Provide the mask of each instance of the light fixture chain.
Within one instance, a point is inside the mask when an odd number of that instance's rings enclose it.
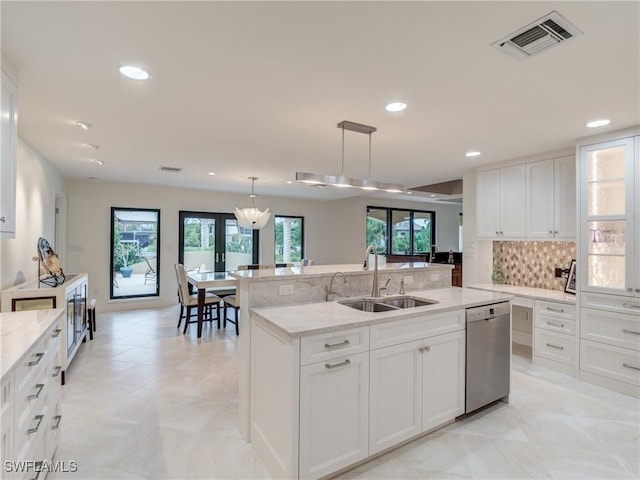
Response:
[[[341,173],[341,177],[344,177],[344,148],[345,130],[343,125],[342,130],[342,156]]]
[[[368,175],[367,179],[370,180],[371,180],[371,133],[369,133],[369,149],[368,168]]]

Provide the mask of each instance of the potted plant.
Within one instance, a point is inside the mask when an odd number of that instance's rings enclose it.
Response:
[[[135,244],[126,242],[119,242],[115,245],[114,254],[114,266],[116,270],[120,270],[123,278],[129,278],[133,271],[133,267],[128,266],[137,260],[137,248]]]

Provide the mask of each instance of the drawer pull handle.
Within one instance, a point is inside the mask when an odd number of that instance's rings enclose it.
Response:
[[[41,423],[44,417],[44,415],[37,415],[34,417],[37,421],[37,423],[35,427],[30,429],[28,429],[27,433],[30,434],[36,433],[39,429]]]
[[[52,338],[57,338],[60,334],[62,331],[62,329],[58,328],[52,332]]]
[[[640,335],[640,332],[630,330],[626,329],[622,329],[623,333],[627,333],[631,334]]]
[[[419,351],[422,353],[430,351],[430,347],[428,346],[424,346],[426,347],[421,347],[420,346]]]
[[[56,377],[60,374],[62,366],[56,366],[55,369],[54,374],[53,372],[52,377]]]
[[[28,400],[34,400],[38,398],[39,398],[40,395],[45,385],[46,384],[38,384],[35,386],[37,391],[35,393],[28,396]]]
[[[628,308],[640,309],[640,305],[636,305],[628,303],[623,303],[623,307]]]
[[[342,348],[347,346],[350,344],[349,340],[343,340],[345,341],[333,344],[331,344],[325,343],[324,346],[325,349],[329,349]]]
[[[345,361],[335,364],[325,364],[325,366],[327,369],[331,369],[350,365],[351,363],[349,359],[346,359]]]
[[[623,363],[623,367],[631,369],[640,371],[640,368],[632,365],[626,364],[628,363]]]
[[[32,361],[31,360],[28,364],[29,367],[38,365],[44,356],[46,354],[42,353],[36,353],[35,355],[36,359]]]
[[[564,350],[564,347],[562,346],[558,346],[548,343],[546,343],[547,346],[553,348],[561,350]]]
[[[545,307],[549,311],[560,313],[564,313],[564,309],[560,308]]]
[[[545,322],[549,325],[561,328],[564,328],[565,325],[562,323],[557,323],[549,321]]]
[[[61,421],[62,415],[56,415],[55,417],[54,415],[54,420],[56,420],[55,426],[54,424],[51,428],[53,430],[54,430],[59,428]]]

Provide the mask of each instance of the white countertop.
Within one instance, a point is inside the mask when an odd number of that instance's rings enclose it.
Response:
[[[28,311],[0,313],[0,368],[2,381],[22,359],[32,345],[39,341],[55,321],[66,312],[62,307],[54,309],[32,310]]]
[[[510,285],[482,284],[469,285],[468,288],[477,289],[501,293],[505,293],[520,297],[531,298],[533,299],[554,301],[571,304],[575,304],[577,296],[569,294],[562,291],[529,287]]]
[[[353,327],[363,326],[395,320],[402,318],[409,318],[510,300],[511,295],[503,293],[495,293],[465,288],[451,287],[449,288],[415,291],[406,292],[408,296],[431,299],[439,303],[426,306],[382,312],[364,312],[339,304],[340,298],[336,301],[274,307],[254,308],[252,312],[269,323],[279,331],[291,337],[328,332]]]
[[[366,274],[373,273],[374,269],[373,263],[368,270],[363,270],[363,264],[355,264],[317,265],[298,267],[287,267],[266,269],[248,270],[241,270],[229,272],[230,276],[243,280],[282,280],[287,277],[303,278],[308,277],[326,275],[331,275],[337,272],[341,272],[347,274]],[[378,268],[379,273],[384,272],[398,271],[408,269],[421,269],[426,268],[434,270],[452,270],[455,265],[421,262],[409,262],[405,263],[392,263],[380,264]]]

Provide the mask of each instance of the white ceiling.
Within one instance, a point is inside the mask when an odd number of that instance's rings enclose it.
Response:
[[[460,178],[465,170],[479,165],[569,147],[580,137],[640,124],[640,2],[88,2],[15,2],[1,1],[2,50],[19,72],[19,135],[66,176],[248,193],[250,175],[259,177],[255,190],[260,194],[326,199],[356,195],[358,191],[284,183],[300,171],[339,175],[342,133],[335,125],[345,119],[379,128],[372,136],[372,179],[413,187]],[[520,63],[488,45],[555,9],[585,34]],[[368,136],[347,131],[345,137],[345,176],[367,178]],[[146,82],[128,80],[117,72],[122,64],[134,64],[147,69],[153,78]],[[385,103],[398,100],[408,102],[408,110],[394,114],[384,111]],[[612,124],[596,132],[584,126],[588,120],[610,117]],[[182,167],[181,174],[161,173],[159,166]],[[469,148],[482,151],[482,156],[471,160],[463,155]],[[87,132],[73,124],[80,119],[95,125]],[[101,146],[96,153],[83,146],[85,142]],[[101,167],[89,161],[90,157],[106,162]]]

